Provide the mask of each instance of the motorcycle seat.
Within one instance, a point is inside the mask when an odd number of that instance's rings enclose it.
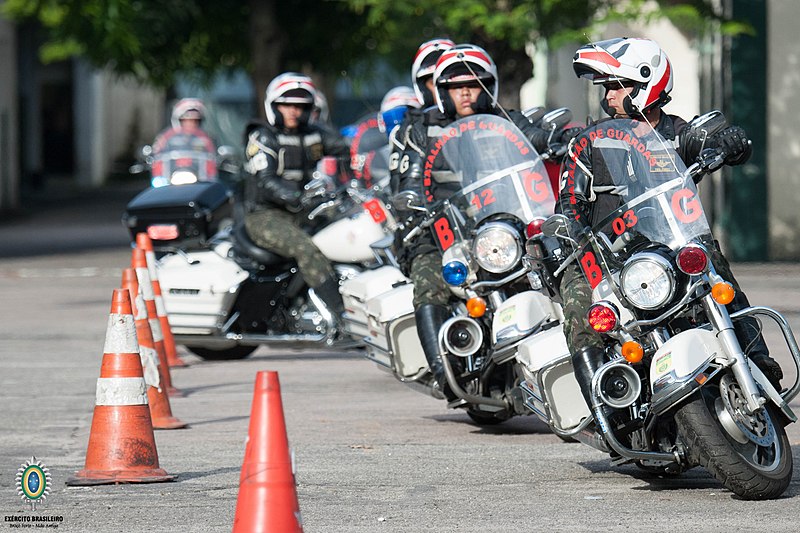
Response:
[[[234,250],[238,253],[252,258],[264,266],[281,265],[290,262],[291,259],[277,254],[259,246],[251,240],[247,232],[244,224],[236,224],[233,229],[232,240]]]

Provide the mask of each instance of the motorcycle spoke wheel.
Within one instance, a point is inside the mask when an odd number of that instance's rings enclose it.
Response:
[[[686,446],[691,460],[709,470],[724,486],[744,499],[761,500],[777,498],[785,491],[791,481],[793,465],[790,445],[784,429],[772,406],[768,405],[755,414],[749,414],[743,409],[744,401],[741,390],[735,380],[728,376],[723,376],[718,387],[706,387],[684,404],[676,413],[679,434]]]

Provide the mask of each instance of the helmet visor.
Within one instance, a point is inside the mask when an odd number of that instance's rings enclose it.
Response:
[[[277,97],[274,101],[274,103],[281,104],[288,104],[313,105],[314,99],[312,95],[307,91],[303,89],[292,89]]]

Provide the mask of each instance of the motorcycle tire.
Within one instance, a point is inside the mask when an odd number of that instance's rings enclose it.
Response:
[[[230,348],[220,349],[215,349],[193,346],[186,346],[187,349],[196,355],[206,360],[235,360],[244,359],[256,350],[259,346],[246,346],[238,345]]]
[[[733,415],[725,408],[720,387],[713,386],[702,389],[677,410],[675,418],[679,435],[687,448],[690,461],[703,466],[727,488],[742,498],[748,500],[762,500],[778,498],[786,489],[792,479],[793,463],[791,448],[783,426],[783,421],[771,403],[755,416],[750,418],[751,427],[756,430],[752,434],[760,443],[747,436],[739,427]]]

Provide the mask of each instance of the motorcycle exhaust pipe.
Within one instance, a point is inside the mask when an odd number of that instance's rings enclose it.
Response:
[[[641,391],[641,379],[635,370],[627,364],[619,362],[612,362],[604,365],[598,370],[592,380],[595,394],[605,405],[614,408],[624,408],[630,406],[639,398]]]
[[[450,354],[461,357],[467,357],[476,353],[482,345],[483,341],[483,331],[479,324],[473,319],[468,317],[458,316],[449,319],[444,323],[440,331],[443,346]]]

